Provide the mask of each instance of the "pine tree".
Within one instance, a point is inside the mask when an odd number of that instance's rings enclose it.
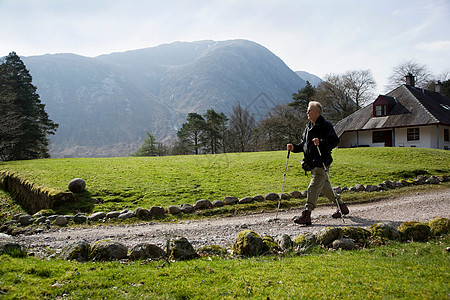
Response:
[[[17,160],[43,158],[49,157],[48,148],[49,143],[47,135],[55,133],[58,125],[49,119],[48,115],[45,111],[45,105],[41,103],[39,96],[36,92],[36,88],[32,83],[32,78],[25,65],[20,58],[15,52],[11,52],[0,65],[0,155],[1,160]]]
[[[132,154],[132,156],[158,156],[162,155],[160,146],[158,142],[156,140],[154,136],[147,131],[147,133],[146,131],[147,136],[144,140],[144,141],[143,145]]]

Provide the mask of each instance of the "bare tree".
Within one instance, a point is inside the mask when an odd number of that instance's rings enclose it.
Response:
[[[358,110],[364,105],[374,100],[374,91],[376,86],[376,82],[374,78],[370,69],[362,70],[348,71],[344,73],[343,78],[344,84],[349,95],[355,102]]]
[[[250,113],[248,109],[241,106],[238,101],[237,104],[233,107],[233,111],[230,117],[229,125],[228,129],[229,139],[229,143],[230,151],[243,152],[252,150],[250,148],[253,131],[256,126],[256,122],[254,116]]]
[[[415,78],[415,85],[422,88],[426,88],[429,83],[432,79],[432,75],[428,67],[413,60],[409,60],[401,63],[393,69],[392,73],[388,78],[388,83],[386,86],[387,91],[390,91],[405,83],[405,78],[408,74],[412,74]]]

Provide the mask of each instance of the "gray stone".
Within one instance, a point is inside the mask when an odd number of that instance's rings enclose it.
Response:
[[[201,199],[201,200],[196,201],[194,205],[193,206],[195,210],[209,209],[212,208],[212,204],[209,200],[205,199]]]
[[[307,196],[308,191],[307,190],[303,190],[301,193],[303,198],[306,198]]]
[[[278,194],[278,197],[285,200],[288,200],[292,197],[288,194],[284,193],[282,194],[280,194],[282,193]]]
[[[70,181],[68,185],[68,189],[73,193],[80,193],[84,191],[86,186],[86,184],[84,180],[80,178],[75,178]]]
[[[279,199],[279,195],[275,193],[267,193],[265,196],[265,200],[270,200],[270,201],[274,200],[278,200]]]
[[[386,189],[390,189],[394,188],[393,182],[389,180],[384,181],[383,184],[388,188]]]
[[[351,250],[352,250],[356,249],[356,245],[352,239],[344,238],[340,239],[338,239],[333,241],[332,244],[332,248],[336,249]]]
[[[169,254],[170,258],[177,260],[187,260],[195,258],[199,257],[198,256],[192,245],[186,238],[182,237],[178,237],[171,239],[169,242]]]
[[[119,217],[120,214],[122,214],[118,211],[111,211],[113,212],[109,212],[106,214],[106,218],[111,219]]]
[[[343,191],[341,187],[340,186],[336,186],[334,187],[333,188],[333,189],[336,195],[337,194],[342,194]]]
[[[223,207],[224,205],[223,201],[219,200],[214,200],[212,203],[212,205],[214,208],[219,207]]]
[[[293,244],[293,242],[290,237],[290,236],[286,234],[282,234],[281,236],[277,237],[276,241],[279,246],[282,250],[287,250],[291,248]]]
[[[161,217],[165,215],[165,211],[163,207],[153,206],[149,209],[150,216],[153,218],[157,218]],[[194,208],[191,205],[192,209]]]
[[[75,215],[73,219],[74,223],[78,224],[82,224],[86,222],[87,221],[87,217],[83,214],[81,213],[79,213]]]
[[[253,197],[246,197],[239,199],[238,203],[241,204],[245,204],[254,202],[254,201]]]
[[[356,191],[361,192],[365,191],[365,189],[364,185],[360,184],[356,184],[355,187]]]
[[[26,226],[32,224],[34,221],[33,217],[31,215],[25,214],[23,215],[22,215],[18,217],[18,221],[21,225]]]
[[[106,218],[106,214],[103,212],[97,212],[92,214],[87,218],[91,221],[100,221],[98,220],[102,219]]]
[[[308,232],[304,232],[306,233],[300,234],[295,238],[293,242],[300,248],[309,248],[315,245],[316,245],[316,236],[312,233]]]
[[[83,240],[76,240],[71,242],[62,249],[60,256],[61,259],[68,260],[75,260],[79,262],[85,262],[89,260],[90,250],[90,244],[87,242]]]
[[[116,260],[127,258],[128,251],[127,247],[123,244],[118,242],[111,241],[105,240],[107,241],[98,241],[92,246],[90,258],[95,261],[99,261]]]
[[[366,185],[365,187],[365,191],[369,192],[373,192],[378,191],[378,187],[374,185]]]
[[[43,216],[40,217],[35,220],[36,225],[37,224],[41,224],[46,223],[47,219],[47,217]]]
[[[223,201],[224,205],[230,205],[237,204],[239,201],[240,200],[236,197],[232,196],[226,196]]]
[[[132,211],[128,211],[130,210],[126,211],[120,214],[117,218],[123,220],[135,217],[135,213]]]
[[[0,255],[4,254],[9,255],[13,257],[24,257],[26,254],[21,244],[15,242],[8,239],[1,239],[0,242]]]
[[[166,257],[166,252],[160,248],[156,245],[148,243],[141,243],[132,247],[130,251],[129,258],[132,260],[157,259],[165,257]]]
[[[51,222],[55,221],[58,216],[59,215],[51,215],[46,218]]]
[[[334,240],[339,239],[342,237],[342,229],[338,227],[328,227],[318,232],[316,236],[316,242],[321,245],[327,246],[331,244]]]
[[[146,219],[150,217],[150,211],[146,209],[139,207],[136,210],[136,214],[137,218],[142,219]]]
[[[59,226],[66,226],[68,224],[68,220],[64,216],[60,215],[55,219],[55,224]]]
[[[181,207],[181,211],[184,213],[193,213],[195,210],[193,206],[189,204],[183,204]]]
[[[180,214],[181,213],[181,209],[180,206],[172,205],[168,207],[168,210],[169,214],[176,215]]]
[[[26,215],[25,213],[17,213],[19,214],[15,214],[12,218],[14,220],[18,221],[21,216]]]
[[[399,239],[400,237],[400,233],[396,226],[393,223],[389,222],[380,222],[373,224],[370,228],[370,232],[371,232],[373,236],[385,238],[393,240]]]
[[[429,184],[440,184],[440,181],[438,177],[434,176],[430,176],[430,178],[428,178],[425,182]]]
[[[289,193],[292,198],[301,198],[302,196],[301,192],[299,191],[293,191]]]
[[[260,195],[257,195],[252,198],[256,201],[264,201],[264,199],[265,201],[264,196]]]

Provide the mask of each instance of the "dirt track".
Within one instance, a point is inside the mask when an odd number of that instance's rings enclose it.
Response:
[[[345,223],[340,219],[332,219],[331,215],[336,208],[332,206],[321,206],[312,213],[313,225],[307,227],[294,224],[291,219],[300,213],[301,208],[278,212],[278,220],[274,221],[275,213],[265,213],[244,215],[233,217],[226,217],[197,221],[185,221],[174,223],[157,223],[149,222],[140,224],[119,226],[111,226],[99,225],[95,227],[77,228],[62,228],[28,236],[24,235],[13,238],[39,254],[48,247],[55,250],[60,250],[69,240],[83,239],[91,243],[104,239],[111,239],[122,242],[129,247],[141,242],[149,242],[164,247],[168,238],[175,236],[184,236],[197,248],[204,245],[211,245],[215,244],[230,248],[240,230],[251,229],[261,235],[269,235],[275,237],[285,233],[293,238],[303,232],[317,232],[325,227],[334,226],[354,226],[369,227],[374,223],[381,221],[389,221],[399,224],[405,221],[428,221],[437,216],[450,218],[450,189],[417,193],[410,195],[404,195],[370,203],[349,205],[350,213],[345,219]]]

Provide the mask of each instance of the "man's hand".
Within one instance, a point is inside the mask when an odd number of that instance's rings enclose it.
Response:
[[[294,148],[293,144],[287,144],[287,150],[289,151],[293,151],[294,149]]]
[[[313,144],[314,142],[314,145],[318,146],[319,144],[319,139],[318,138],[314,138],[313,140],[312,138]]]

